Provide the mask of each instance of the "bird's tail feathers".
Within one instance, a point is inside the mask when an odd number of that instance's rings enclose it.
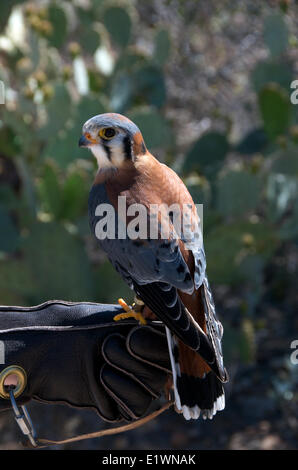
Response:
[[[146,305],[149,308],[157,315],[159,319],[163,321],[168,328],[180,338],[182,342],[188,346],[204,359],[219,378],[222,379],[216,359],[214,347],[208,336],[194,319],[188,310],[183,304],[175,288],[164,283],[151,283],[153,284],[139,285],[135,284],[134,289]]]
[[[167,327],[166,329],[167,337],[173,375],[173,385],[175,401],[175,405],[178,412],[182,413],[185,419],[198,419],[201,415],[203,419],[212,419],[217,412],[223,410],[225,406],[225,398],[223,386],[221,382],[213,371],[205,364],[205,372],[199,376],[186,371],[181,370],[181,356],[179,352],[182,345],[173,335]],[[193,351],[189,350],[189,354],[193,355],[193,365],[195,361],[201,361],[201,365],[205,363]],[[183,348],[187,347],[183,344]]]

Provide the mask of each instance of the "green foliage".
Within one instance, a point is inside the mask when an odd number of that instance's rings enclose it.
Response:
[[[47,164],[43,169],[42,177],[40,183],[39,188],[40,192],[41,200],[46,209],[55,216],[58,216],[61,210],[61,190],[60,185],[58,181],[58,177],[57,172],[52,164]]]
[[[264,40],[272,56],[278,56],[285,52],[287,48],[288,42],[288,33],[284,18],[282,14],[275,13],[269,16],[265,19],[264,26]]]
[[[0,224],[1,228],[0,233],[0,252],[13,252],[17,249],[19,240],[19,235],[16,227],[12,220],[12,219],[8,212],[4,209],[0,207]]]
[[[10,127],[3,127],[0,131],[0,152],[4,155],[8,156],[9,157],[13,157],[19,150],[19,148],[15,135]]]
[[[290,241],[293,240],[297,240],[298,234],[298,215],[297,194],[297,185],[296,188],[295,195],[296,199],[295,203],[292,208],[290,217],[287,217],[283,224],[281,226],[279,230],[279,236],[280,236],[282,240],[286,240]]]
[[[229,148],[229,144],[226,135],[216,132],[208,132],[198,139],[187,154],[185,160],[184,166],[183,168],[184,172],[190,172],[196,170],[203,173],[207,176],[211,176],[219,170],[223,164]]]
[[[247,271],[247,260],[258,255],[264,262],[268,260],[274,251],[277,245],[277,239],[275,234],[270,225],[263,223],[252,223],[248,221],[238,221],[221,225],[217,224],[204,235],[204,240],[208,262],[208,270],[210,278],[214,281],[221,284],[231,284],[233,285],[249,281],[256,275],[256,271],[251,272],[251,267]]]
[[[86,28],[82,28],[82,30],[80,33],[80,43],[83,48],[88,53],[95,53],[98,47],[100,46],[101,40],[99,33],[93,29]]]
[[[272,170],[274,173],[278,173],[295,176],[297,177],[298,173],[298,162],[297,145],[290,144],[285,148],[281,149],[274,153],[273,157]]]
[[[38,301],[46,300],[50,298],[82,301],[84,299],[92,298],[93,292],[92,278],[90,266],[84,249],[79,240],[65,229],[62,225],[55,223],[40,223],[36,222],[31,228],[30,232],[23,242],[24,258],[26,265],[29,269],[33,282],[31,295],[36,296]]]
[[[56,140],[58,132],[65,129],[65,127],[70,116],[71,108],[71,98],[67,89],[63,83],[57,83],[53,88],[53,96],[48,103],[45,104],[47,109],[47,121],[45,125],[41,128],[40,133],[40,138],[47,140]]]
[[[262,152],[266,147],[268,143],[268,139],[266,134],[263,128],[257,128],[249,131],[237,145],[235,150],[243,154],[251,155],[258,152]]]
[[[170,133],[168,125],[166,121],[157,111],[148,109],[130,114],[130,118],[135,122],[142,131],[143,136],[145,141],[148,148],[154,148],[163,147],[170,144]]]
[[[248,318],[244,318],[241,324],[240,329],[233,328],[228,325],[224,325],[224,330],[223,349],[225,357],[228,363],[234,361],[239,363],[240,361],[246,364],[249,364],[253,362],[255,358],[255,352],[254,327],[252,321]]]
[[[45,211],[56,219],[65,220],[74,220],[80,216],[87,208],[88,188],[86,183],[86,179],[82,173],[78,171],[73,171],[68,174],[64,182],[62,184],[59,178],[59,174],[57,168],[49,162],[44,168],[39,185],[41,200]]]
[[[66,122],[70,116],[69,113],[71,113],[71,118],[70,125],[66,126],[58,117],[57,122],[59,122],[60,127],[59,129],[57,123],[53,124],[57,129],[57,134],[49,134],[47,129],[51,126],[50,121],[41,131],[44,138],[48,135],[47,143],[42,152],[42,158],[46,159],[49,158],[53,159],[60,167],[65,168],[74,161],[79,158],[88,158],[88,154],[82,154],[82,149],[79,148],[77,144],[80,136],[81,135],[82,125],[90,116],[106,112],[104,105],[94,96],[91,93],[90,96],[81,98],[80,102],[78,102],[76,108],[72,108],[67,98],[64,103],[69,112],[65,114]],[[69,95],[65,92],[65,98]]]
[[[115,6],[106,9],[103,16],[103,22],[109,33],[112,39],[118,46],[123,47],[127,46],[129,42],[131,33],[132,25],[131,19],[129,14],[126,9],[121,7]]]
[[[159,68],[152,64],[143,64],[142,58],[137,56],[130,56],[126,58],[131,62],[135,62],[132,66],[133,71],[129,71],[123,70],[122,64],[118,64],[118,71],[111,87],[111,104],[114,110],[122,113],[131,107],[133,102],[136,102],[140,104],[149,104],[155,107],[159,108],[165,103],[166,97],[166,90],[163,73]],[[138,63],[138,58],[140,63]]]
[[[119,298],[130,299],[131,297],[131,292],[129,288],[125,283],[119,282],[119,276],[113,267],[110,262],[106,261],[95,271],[94,276],[95,282],[100,292],[100,297],[98,300],[103,303],[111,303],[109,302],[118,303],[115,301]]]
[[[168,31],[164,29],[160,29],[156,34],[154,40],[154,55],[153,55],[155,63],[159,66],[161,66],[165,65],[169,57],[171,48],[171,43]]]
[[[149,64],[149,65],[139,68],[136,72],[134,77],[136,89],[136,97],[143,100],[152,105],[157,107],[161,107],[165,103],[166,97],[166,89],[163,74],[161,70],[153,65]]]
[[[51,46],[58,48],[62,46],[66,38],[67,30],[67,20],[66,15],[63,9],[59,7],[55,5],[50,6],[48,12],[48,19],[52,27],[50,34],[48,34],[47,38]]]
[[[272,59],[264,61],[258,62],[254,68],[251,77],[253,86],[256,92],[259,92],[266,84],[271,83],[276,83],[282,87],[286,90],[290,90],[289,89],[290,84],[293,77],[293,73],[291,64],[286,60],[278,59]]]
[[[266,61],[262,62],[258,62],[254,69],[252,73],[252,82],[254,87],[257,92],[261,90],[266,84],[271,83],[276,83],[282,87],[286,90],[288,90],[293,76],[292,67],[288,62],[280,61]]]
[[[122,71],[117,76],[113,82],[111,89],[111,105],[114,111],[122,114],[131,105],[132,99],[134,91],[134,87],[131,79],[128,74]]]
[[[248,212],[256,209],[260,199],[261,182],[257,175],[243,171],[233,171],[228,173],[222,178],[218,179],[217,206],[218,210],[222,215],[229,214],[236,217],[243,217]]]
[[[17,305],[28,304],[40,301],[38,299],[38,292],[34,291],[34,284],[28,264],[23,260],[12,258],[8,263],[6,260],[0,261],[0,271],[1,283],[0,287],[1,303],[4,305]]]
[[[259,105],[264,124],[264,128],[269,137],[273,139],[287,131],[291,118],[292,107],[288,96],[281,87],[275,84],[269,84],[262,89],[259,93]]]

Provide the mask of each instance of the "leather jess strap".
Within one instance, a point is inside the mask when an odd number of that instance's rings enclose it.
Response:
[[[96,438],[108,435],[118,434],[124,432],[135,429],[141,426],[154,419],[172,406],[175,402],[170,401],[165,404],[159,409],[153,412],[147,416],[131,423],[125,425],[99,431],[91,433],[83,434],[70,438],[58,441],[41,438],[35,440],[37,446],[32,445],[31,441],[28,441],[23,445],[27,448],[42,448],[47,447],[51,445],[61,445],[79,441],[89,439]]]

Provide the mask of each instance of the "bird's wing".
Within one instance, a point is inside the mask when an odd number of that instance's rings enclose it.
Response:
[[[225,370],[217,360],[217,353],[211,340],[198,323],[186,308],[174,287],[164,283],[154,283],[143,285],[134,284],[134,289],[144,302],[170,330],[173,333],[186,345],[198,353],[203,359],[209,367],[221,380],[225,380]],[[173,354],[175,357],[175,350]]]
[[[206,265],[204,249],[199,241],[201,237],[195,236],[195,232],[185,235],[182,228],[179,236],[173,223],[168,220],[164,221],[161,215],[158,225],[158,233],[157,238],[152,239],[149,237],[145,239],[130,239],[128,235],[124,239],[108,240],[101,241],[102,246],[107,253],[110,261],[127,282],[131,279],[129,283],[131,286],[133,281],[139,285],[145,285],[149,283],[158,282],[169,284],[177,289],[190,294],[201,285],[204,278]],[[188,252],[193,254],[194,265],[193,274],[191,272],[184,255]],[[163,227],[166,222],[168,229],[168,234],[167,238],[163,238],[165,232]],[[148,224],[151,219],[148,215]],[[128,227],[122,227],[124,231]]]
[[[182,236],[185,242],[176,237],[175,228],[170,223],[170,233],[168,239],[139,239],[133,240],[128,237],[118,238],[119,231],[125,229],[118,226],[115,239],[109,239],[101,240],[101,246],[107,254],[110,261],[121,276],[136,292],[150,309],[187,345],[198,352],[210,366],[218,376],[219,375],[214,348],[204,330],[185,307],[179,296],[179,290],[190,295],[194,292],[194,282],[185,257],[188,251],[184,248],[187,241],[193,243],[192,253],[198,253],[198,260],[204,255],[203,250],[199,256],[200,247],[196,245],[197,236],[192,239]],[[199,262],[195,263],[195,269],[200,277],[204,276],[204,257]],[[91,217],[91,227],[94,232],[98,217]],[[162,230],[162,222],[159,229]]]
[[[215,307],[212,294],[207,277],[206,275],[203,282],[203,284],[200,289],[201,293],[201,297],[203,304],[205,318],[206,324],[206,330],[211,343],[215,352],[216,360],[218,368],[221,372],[221,379],[226,382],[228,379],[227,373],[224,367],[223,359],[223,355],[221,343],[222,338],[223,334],[223,327],[221,323],[218,319],[216,314]]]
[[[161,214],[157,214],[158,220],[156,225],[157,232],[155,237],[146,236],[142,238],[132,239],[128,231],[127,221],[123,221],[116,212],[116,220],[111,222],[115,229],[115,236],[100,240],[101,246],[106,253],[109,259],[115,268],[132,288],[133,286],[132,280],[141,285],[158,281],[168,283],[176,288],[191,294],[194,289],[194,283],[190,273],[189,269],[181,251],[183,247],[174,227],[170,220],[165,222]],[[96,208],[101,204],[111,204],[111,199],[108,195],[104,185],[94,185],[89,196],[89,219],[91,230],[96,235],[96,229],[97,225],[104,217],[104,215],[97,215]],[[151,220],[151,215],[147,213],[148,228]],[[143,202],[140,200],[133,200],[138,203]],[[166,239],[163,234],[167,234]],[[122,232],[122,236],[118,235]]]

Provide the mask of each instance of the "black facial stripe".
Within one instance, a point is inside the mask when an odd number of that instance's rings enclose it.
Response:
[[[132,153],[131,140],[129,136],[125,136],[123,140],[123,152],[125,156],[126,159],[132,159]]]
[[[103,143],[103,147],[107,155],[107,157],[111,162],[111,150],[109,146],[104,144]]]

